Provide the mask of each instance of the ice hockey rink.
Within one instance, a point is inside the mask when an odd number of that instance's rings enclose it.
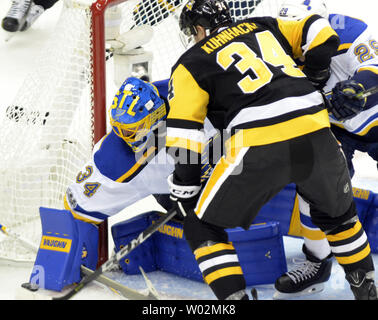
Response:
[[[21,86],[23,81],[33,65],[34,58],[39,52],[44,43],[52,34],[54,25],[61,9],[61,3],[57,3],[53,8],[44,13],[31,29],[23,33],[19,33],[7,41],[8,35],[1,28],[0,33],[0,108],[5,108],[11,103]],[[147,274],[150,280],[159,293],[162,299],[184,300],[212,300],[216,298],[205,284],[189,280],[158,271]],[[19,290],[21,283],[28,282],[32,264],[17,264],[1,261],[0,266],[0,300],[13,300],[19,298]],[[376,16],[378,9],[378,4],[376,0],[328,0],[329,13],[338,13],[345,14],[362,19],[378,31],[378,22]],[[327,283],[324,292],[296,299],[307,300],[352,300],[353,298],[341,268],[334,261],[331,278]],[[354,186],[378,192],[378,174],[376,164],[368,157],[361,153],[357,153],[354,161],[356,174],[352,181]],[[79,300],[108,300],[123,299],[121,296],[103,285],[96,282],[83,290],[73,298]],[[285,252],[289,271],[293,266],[295,261],[304,258],[301,251],[302,240],[288,237],[284,237]],[[131,288],[146,292],[146,285],[141,275],[127,276],[118,270],[105,275]],[[147,198],[122,212],[122,216],[114,218],[110,223],[114,223],[131,216],[154,209],[154,202]],[[271,300],[274,292],[273,284],[256,286],[260,300]],[[2,19],[9,7],[10,1],[0,0],[0,18]],[[374,259],[376,267],[376,279],[378,279],[378,254],[374,254]]]

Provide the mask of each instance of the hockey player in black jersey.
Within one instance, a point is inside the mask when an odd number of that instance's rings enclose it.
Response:
[[[249,19],[233,22],[226,2],[221,0],[190,0],[185,6],[180,17],[180,28],[186,35],[194,37],[196,43],[182,55],[172,69],[169,93],[170,109],[167,120],[167,150],[176,158],[175,171],[168,179],[172,199],[177,202],[177,207],[185,218],[184,223],[185,236],[196,258],[205,281],[219,299],[248,299],[245,289],[245,280],[234,247],[228,240],[225,228],[243,227],[247,229],[263,205],[289,183],[295,183],[299,194],[310,203],[312,220],[326,235],[334,250],[338,250],[339,246],[354,243],[362,243],[344,254],[354,256],[354,264],[338,262],[344,268],[348,281],[352,282],[351,287],[356,299],[377,299],[374,279],[367,275],[374,274],[374,267],[368,242],[363,242],[366,236],[357,216],[348,169],[340,147],[330,131],[329,117],[321,95],[314,86],[321,86],[328,80],[330,61],[339,44],[339,38],[326,19],[313,15],[299,21],[286,21],[266,17]],[[204,187],[200,182],[200,166],[190,161],[199,157],[204,145],[203,123],[206,116],[216,128],[224,131],[231,136],[225,142],[225,153],[217,163]],[[303,72],[298,68],[293,59],[304,55],[306,59]]]

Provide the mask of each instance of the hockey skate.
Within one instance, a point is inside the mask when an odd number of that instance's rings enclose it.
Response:
[[[323,260],[318,259],[307,252],[305,247],[303,245],[303,251],[306,256],[306,260],[299,265],[297,269],[290,271],[286,273],[276,280],[275,285],[276,292],[274,294],[273,299],[287,299],[317,293],[323,291],[325,282],[329,280],[331,274],[332,262],[329,256]]]
[[[33,23],[41,16],[44,11],[44,9],[42,6],[38,5],[37,5],[32,2],[32,5],[26,17],[26,19],[23,25],[20,30],[20,31],[24,31],[30,28]]]
[[[374,271],[367,273],[363,270],[357,270],[353,272],[346,273],[346,279],[349,283],[352,291],[356,300],[378,300],[377,293],[377,289],[375,285],[374,278]]]
[[[11,7],[8,12],[6,16],[3,18],[2,23],[2,28],[7,31],[10,32],[16,32],[20,30],[24,25],[26,21],[26,18],[31,8],[32,4],[32,0],[13,0],[12,3]]]

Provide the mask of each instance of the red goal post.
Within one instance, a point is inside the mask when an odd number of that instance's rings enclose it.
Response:
[[[41,235],[39,212],[39,206],[63,209],[63,198],[67,187],[75,178],[84,163],[89,159],[94,144],[101,139],[108,129],[107,110],[119,85],[115,80],[115,75],[120,69],[117,64],[120,60],[115,51],[112,59],[106,60],[106,50],[109,46],[107,35],[108,26],[119,23],[119,34],[121,35],[139,26],[148,25],[153,31],[152,37],[142,46],[145,51],[151,53],[152,58],[150,74],[152,81],[167,79],[170,74],[171,67],[185,50],[180,40],[178,22],[180,10],[186,0],[62,0],[62,9],[53,32],[45,42],[30,72],[15,97],[11,105],[0,110],[0,125],[2,132],[0,139],[0,223],[21,234],[38,246]],[[229,0],[231,12],[236,20],[253,15],[275,15],[280,0]],[[0,242],[0,257],[13,260],[34,261],[35,256],[9,238]],[[107,260],[107,227],[105,222],[103,227],[99,264]],[[107,14],[110,10],[116,11],[120,14],[121,20],[108,21]]]

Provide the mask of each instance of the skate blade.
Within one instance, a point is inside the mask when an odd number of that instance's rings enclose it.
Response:
[[[274,293],[273,298],[275,300],[285,300],[303,296],[306,296],[318,293],[324,290],[324,284],[322,283],[318,284],[316,284],[309,287],[299,292],[291,293],[285,293],[277,291]]]
[[[5,32],[4,41],[6,42],[8,42],[16,35],[12,32],[13,33],[9,32]]]

